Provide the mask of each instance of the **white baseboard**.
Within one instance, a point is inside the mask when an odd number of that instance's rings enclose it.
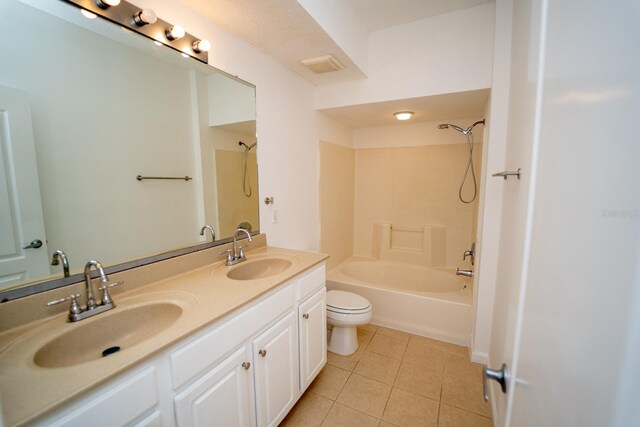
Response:
[[[481,364],[486,365],[488,361],[488,353],[485,352],[473,351],[471,353],[471,361],[477,363]]]

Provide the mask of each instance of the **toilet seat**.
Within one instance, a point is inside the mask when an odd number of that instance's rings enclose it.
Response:
[[[342,314],[362,314],[371,311],[371,305],[368,300],[356,294],[348,292],[332,290],[327,293],[327,303],[326,301],[327,311]]]

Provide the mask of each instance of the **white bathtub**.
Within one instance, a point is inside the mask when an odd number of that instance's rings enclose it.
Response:
[[[327,286],[329,290],[342,290],[356,293],[368,299],[373,307],[373,323],[462,345],[469,345],[471,325],[472,283],[471,279],[455,275],[454,270],[429,268],[405,263],[382,261],[367,258],[353,257],[329,272],[327,276]]]

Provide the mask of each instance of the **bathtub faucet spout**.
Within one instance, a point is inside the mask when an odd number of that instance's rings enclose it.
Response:
[[[458,267],[456,271],[456,275],[469,277],[473,277],[474,273],[474,271],[473,270],[469,270],[461,269]]]

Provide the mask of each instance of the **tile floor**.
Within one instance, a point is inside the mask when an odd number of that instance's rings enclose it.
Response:
[[[285,419],[280,426],[355,426],[359,427],[378,426],[491,427],[490,406],[482,399],[482,366],[469,361],[467,348],[370,324],[358,329],[359,348],[355,354],[345,357],[328,352],[328,363]]]

